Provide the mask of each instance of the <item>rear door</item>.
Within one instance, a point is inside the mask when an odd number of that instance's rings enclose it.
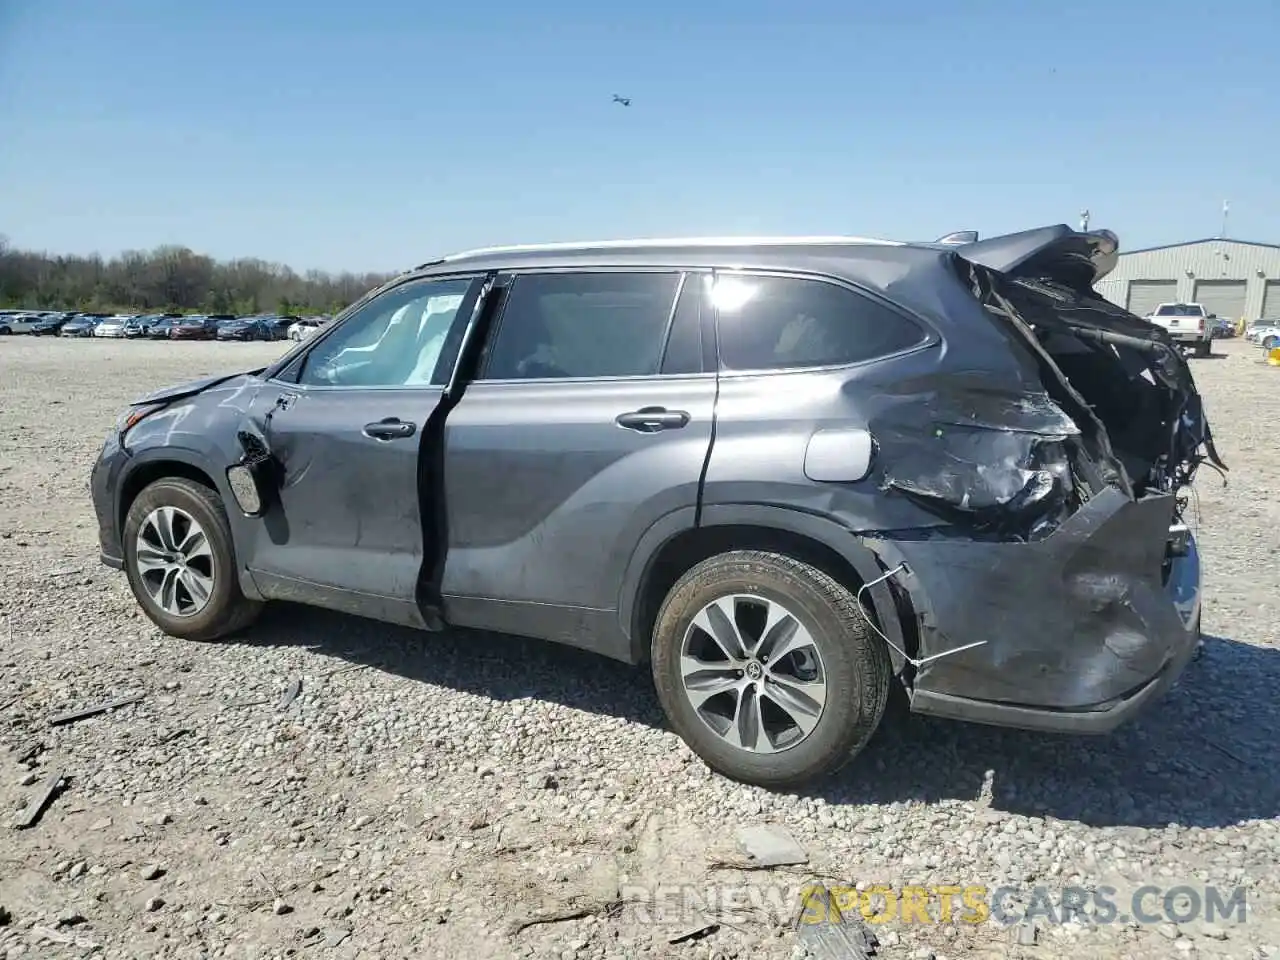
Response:
[[[448,415],[444,431],[445,508],[448,544],[440,585],[448,622],[557,640],[624,657],[628,652],[617,614],[622,573],[641,535],[660,518],[684,509],[693,523],[702,473],[711,445],[716,392],[716,374],[704,366],[701,283],[677,270],[606,270],[533,272],[499,278],[507,293],[481,354],[476,376]]]
[[[263,593],[423,627],[417,592],[425,553],[434,534],[420,512],[420,446],[428,420],[439,403],[456,355],[456,331],[467,322],[480,285],[476,278],[414,280],[383,292],[306,350],[260,392],[254,402],[249,426],[260,435],[283,469],[277,501],[265,515],[246,561]]]

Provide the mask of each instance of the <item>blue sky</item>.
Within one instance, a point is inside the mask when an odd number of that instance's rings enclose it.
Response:
[[[720,2],[653,0],[616,7],[573,0],[437,4],[392,0],[219,0],[0,0],[0,231],[21,247],[82,254],[181,243],[219,257],[258,256],[305,269],[399,269],[451,250],[494,243],[628,236],[740,233],[842,233],[924,239],[967,227],[989,234],[1055,222],[1076,223],[1084,206],[1130,248],[1217,234],[1223,198],[1231,200],[1230,236],[1280,243],[1280,71],[1274,58],[1280,23],[1277,0],[1071,0]],[[634,98],[630,109],[609,102],[614,92]]]

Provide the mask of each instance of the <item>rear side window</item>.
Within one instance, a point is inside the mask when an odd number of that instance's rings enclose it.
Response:
[[[489,346],[484,379],[603,378],[657,375],[681,274],[677,273],[594,272],[521,275],[514,280],[494,338]]]
[[[897,312],[865,296],[827,282],[804,279],[719,273],[710,283],[710,298],[717,312],[720,365],[725,370],[771,370],[847,364],[877,358],[916,346],[925,340],[924,331]]]

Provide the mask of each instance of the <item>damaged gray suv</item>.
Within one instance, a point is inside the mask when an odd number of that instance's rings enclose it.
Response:
[[[91,479],[104,563],[123,569],[142,609],[167,634],[200,641],[226,637],[249,626],[265,602],[280,598],[432,631],[454,626],[546,638],[649,667],[670,724],[712,768],[739,780],[778,788],[829,772],[859,752],[877,728],[895,683],[918,713],[1025,728],[1090,734],[1112,729],[1170,687],[1194,652],[1199,633],[1200,575],[1196,543],[1183,521],[1186,489],[1205,460],[1221,467],[1190,370],[1167,333],[1101,298],[1092,287],[1116,262],[1116,236],[1055,226],[987,239],[959,236],[928,244],[830,238],[647,241],[487,249],[431,261],[373,292],[269,367],[158,391],[125,410],[106,443]]]

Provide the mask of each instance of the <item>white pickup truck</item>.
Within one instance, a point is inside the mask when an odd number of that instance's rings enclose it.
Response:
[[[1174,341],[1185,347],[1192,347],[1196,356],[1205,357],[1210,355],[1216,316],[1207,313],[1202,305],[1197,303],[1162,303],[1145,319],[1166,329]]]

